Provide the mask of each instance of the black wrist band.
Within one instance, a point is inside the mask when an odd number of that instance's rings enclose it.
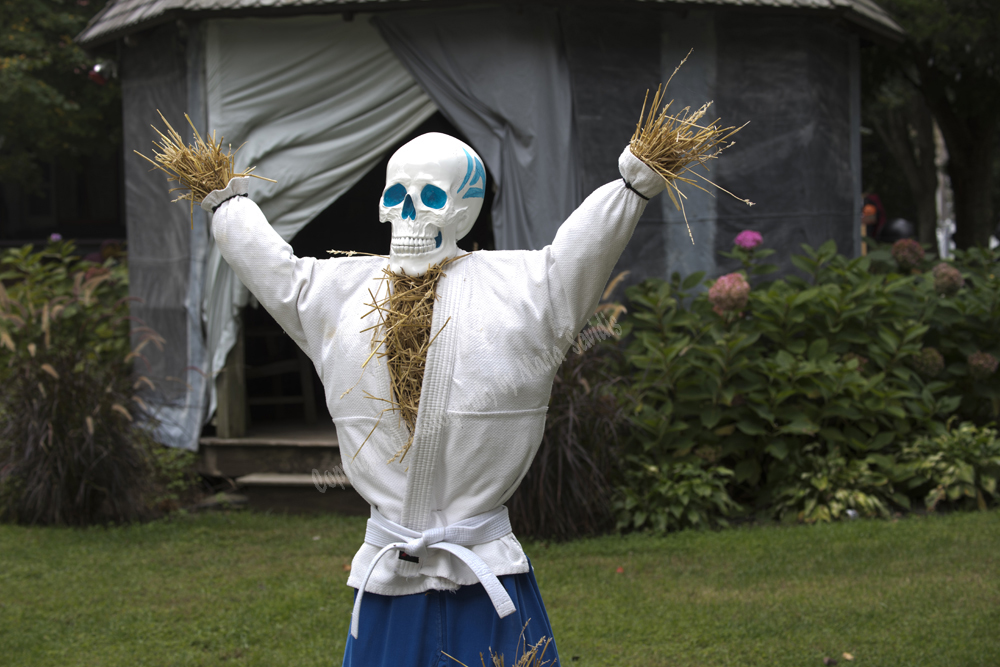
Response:
[[[649,201],[650,198],[645,196],[637,190],[623,177],[622,179],[627,189],[632,191],[645,201]]]
[[[236,197],[246,197],[249,195],[245,193],[239,194],[232,195],[213,207],[212,209],[213,215],[221,205],[230,200]]]

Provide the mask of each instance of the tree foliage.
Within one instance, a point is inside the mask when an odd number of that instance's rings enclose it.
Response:
[[[0,0],[0,181],[20,184],[31,187],[39,184],[44,163],[58,161],[72,164],[85,156],[104,156],[118,149],[121,139],[120,90],[116,80],[107,80],[91,71],[99,59],[83,51],[73,40],[103,4],[97,0]]]
[[[949,155],[947,167],[954,191],[958,246],[964,248],[987,243],[996,223],[994,202],[999,185],[996,181],[997,163],[1000,158],[1000,116],[996,111],[1000,106],[1000,65],[997,38],[1000,34],[1000,5],[993,0],[882,0],[881,4],[894,15],[908,33],[904,43],[897,47],[877,47],[868,55],[882,79],[875,84],[892,86],[903,80],[918,91],[940,127]]]

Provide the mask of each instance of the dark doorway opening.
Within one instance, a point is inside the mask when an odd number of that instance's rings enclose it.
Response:
[[[242,314],[245,342],[247,413],[250,427],[271,427],[285,422],[330,424],[330,420],[322,385],[311,363],[303,368],[298,348],[263,308],[246,307]],[[295,256],[328,259],[330,249],[388,255],[391,236],[391,224],[378,221],[378,202],[385,187],[385,174],[389,158],[401,145],[426,132],[441,132],[470,143],[439,111],[385,154],[381,160],[350,190],[318,215],[291,240]],[[487,187],[482,210],[471,232],[457,244],[464,250],[494,249],[491,213],[493,198],[492,178],[487,171]]]

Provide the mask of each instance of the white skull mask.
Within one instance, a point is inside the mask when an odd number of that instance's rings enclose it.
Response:
[[[410,276],[423,275],[428,267],[459,254],[456,242],[470,231],[481,209],[485,191],[485,173],[482,161],[472,148],[454,137],[438,133],[426,133],[403,145],[388,162],[386,185],[379,205],[380,221],[392,223],[392,239],[390,249],[390,268],[397,273],[403,272]]]

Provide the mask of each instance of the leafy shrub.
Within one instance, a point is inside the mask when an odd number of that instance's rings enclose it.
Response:
[[[727,483],[733,472],[721,466],[704,467],[700,465],[681,461],[668,463],[661,467],[647,462],[639,457],[631,456],[624,477],[624,482],[614,503],[619,529],[636,529],[649,528],[662,533],[673,529],[727,526],[725,517],[740,513],[742,509],[728,494]]]
[[[185,501],[190,500],[193,493],[197,492],[200,482],[200,478],[197,473],[197,454],[191,451],[159,445],[154,443],[148,450],[152,472],[152,492],[149,503],[153,507],[163,513],[179,509]]]
[[[899,459],[903,477],[907,477],[909,486],[916,494],[924,493],[924,505],[932,512],[940,503],[963,509],[987,509],[989,499],[995,502],[1000,499],[997,484],[1000,479],[1000,438],[995,428],[981,427],[967,422],[935,437],[921,436],[902,448]]]
[[[927,299],[937,298],[918,276],[872,274],[868,258],[849,260],[838,255],[832,242],[792,260],[811,280],[794,276],[758,284],[750,293],[745,314],[716,314],[706,294],[690,292],[703,278],[698,274],[670,281],[650,280],[629,289],[632,337],[626,351],[634,390],[640,397],[633,414],[637,447],[648,463],[662,467],[670,461],[697,463],[696,449],[708,447],[720,451],[720,464],[735,471],[730,487],[733,499],[778,516],[794,509],[805,518],[833,518],[855,504],[860,511],[882,513],[885,501],[871,486],[882,482],[851,461],[889,449],[908,433],[942,431],[942,420],[955,409],[960,398],[943,396],[948,383],[925,382],[910,366],[910,359],[920,353],[927,326],[919,315]],[[752,259],[746,263],[751,273],[767,273],[755,265]]]
[[[897,503],[908,505],[908,498],[904,495],[896,497],[888,477],[877,469],[877,458],[848,458],[837,448],[823,454],[820,443],[811,443],[803,448],[794,464],[784,464],[789,468],[784,476],[786,481],[779,487],[774,508],[777,518],[784,520],[793,519],[807,523],[840,519],[848,510],[855,510],[860,516],[889,516],[889,500],[894,499]]]
[[[1000,379],[990,361],[1000,356],[1000,339],[996,336],[1000,328],[1000,281],[996,273],[1000,250],[976,249],[956,252],[949,265],[961,274],[963,284],[951,297],[935,293],[939,287],[930,286],[932,294],[927,298],[927,313],[922,320],[930,327],[924,338],[925,345],[936,348],[942,355],[945,363],[944,372],[936,378],[947,385],[943,394],[960,402],[954,412],[960,421],[969,421],[981,426],[1000,419]],[[932,274],[919,277],[926,283],[940,282]]]
[[[682,480],[701,478],[725,485],[728,497],[751,512],[788,520],[830,521],[850,510],[866,516],[885,516],[894,507],[908,508],[914,499],[982,506],[994,493],[996,477],[986,454],[951,454],[934,451],[949,437],[944,422],[954,417],[983,425],[1000,416],[1000,377],[996,375],[1000,321],[1000,282],[994,273],[1000,252],[981,249],[958,252],[950,263],[934,262],[916,242],[876,247],[865,257],[849,259],[839,255],[831,241],[791,259],[802,274],[769,280],[776,267],[760,263],[771,253],[756,236],[741,234],[731,252],[722,254],[741,263],[742,272],[705,282],[703,274],[644,282],[629,289],[626,358],[634,401],[630,416],[635,428],[627,444],[627,465],[617,507],[620,526],[651,526],[653,518],[680,506],[673,494]],[[703,514],[727,515],[720,507],[703,504]],[[918,457],[911,442],[925,443]],[[661,521],[661,530],[683,525]]]
[[[133,385],[132,363],[146,343],[161,344],[159,337],[149,329],[139,329],[143,337],[136,351],[130,349],[126,264],[113,257],[100,266],[73,256],[73,244],[64,241],[35,252],[31,246],[6,251],[0,260],[0,414],[5,415],[0,428],[0,516],[25,523],[72,524],[133,520],[145,516],[153,467],[148,457],[152,441],[143,425],[146,407],[134,390],[152,382],[141,375]]]

